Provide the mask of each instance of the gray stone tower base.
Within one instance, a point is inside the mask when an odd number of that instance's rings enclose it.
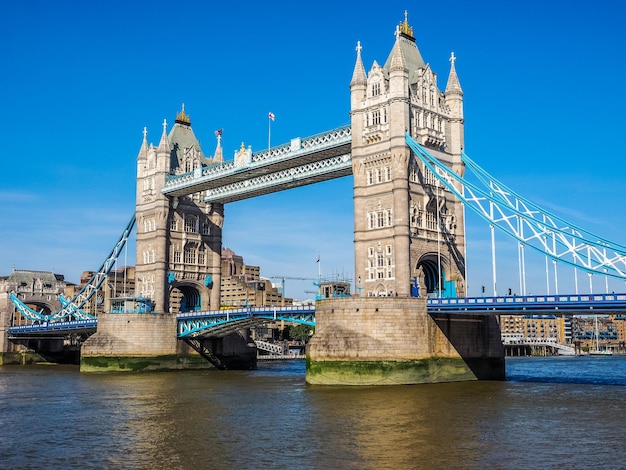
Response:
[[[96,333],[85,341],[81,349],[80,372],[140,371],[195,369],[211,369],[216,367],[208,359],[199,354],[186,343],[177,338],[177,323],[176,316],[169,314],[131,314],[106,314],[98,316],[98,328]],[[202,346],[210,356],[217,360],[221,368],[238,369],[250,369],[256,367],[256,347],[250,347],[248,339],[237,332],[221,337],[202,340]]]
[[[139,371],[187,369],[196,368],[214,368],[209,362],[197,354],[191,353],[186,345],[176,339],[176,316],[168,314],[144,314],[131,313],[127,314],[106,314],[98,316],[98,328],[96,333],[86,340],[81,349],[80,372]]]
[[[316,305],[316,331],[307,348],[306,381],[311,384],[336,385],[382,385],[431,383],[476,380],[505,380],[505,367],[504,350],[500,338],[500,330],[496,317],[468,315],[428,315],[425,298],[388,298],[372,297],[367,298],[333,299],[318,301]]]

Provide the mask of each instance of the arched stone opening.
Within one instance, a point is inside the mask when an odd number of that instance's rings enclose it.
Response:
[[[171,313],[182,313],[202,310],[202,299],[201,294],[197,287],[187,284],[183,284],[173,287],[170,293],[169,305]]]
[[[422,282],[426,289],[426,295],[430,297],[451,297],[455,296],[451,284],[447,281],[445,267],[445,260],[443,256],[439,262],[437,254],[430,253],[425,255],[418,261],[415,272],[418,273],[423,273],[423,277]]]

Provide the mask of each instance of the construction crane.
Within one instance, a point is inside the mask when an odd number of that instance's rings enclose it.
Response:
[[[281,286],[283,298],[285,297],[285,281],[286,279],[291,280],[308,280],[315,281],[318,279],[316,278],[297,277],[285,276],[270,276],[271,279],[280,279],[281,281]]]

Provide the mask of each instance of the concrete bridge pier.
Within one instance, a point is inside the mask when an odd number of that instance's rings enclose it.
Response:
[[[202,342],[199,354],[187,343],[177,338],[177,321],[174,314],[154,314],[127,313],[123,314],[105,314],[98,316],[98,331],[85,341],[81,349],[80,372],[140,371],[195,369],[215,368],[216,364],[206,360],[212,356],[216,357],[228,368],[250,369],[256,367],[256,348],[248,348],[249,338],[239,333],[235,333],[209,341]]]
[[[307,347],[306,381],[311,384],[334,385],[384,385],[430,383],[475,380],[503,380],[505,376],[504,350],[500,340],[500,329],[496,318],[488,316],[452,315],[428,315],[425,298],[387,298],[371,297],[367,298],[333,299],[318,301],[316,305],[316,332]]]

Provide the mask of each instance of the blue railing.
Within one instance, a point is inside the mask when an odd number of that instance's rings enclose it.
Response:
[[[547,312],[552,313],[584,314],[597,313],[622,313],[626,311],[626,293],[618,294],[583,294],[515,296],[493,297],[438,298],[428,299],[428,310],[432,313],[440,311],[462,313],[516,314]]]
[[[75,321],[53,322],[44,322],[39,324],[35,324],[18,326],[13,326],[9,328],[9,335],[20,335],[36,333],[44,333],[59,332],[59,333],[78,330],[88,330],[97,328],[97,320],[73,320]]]

